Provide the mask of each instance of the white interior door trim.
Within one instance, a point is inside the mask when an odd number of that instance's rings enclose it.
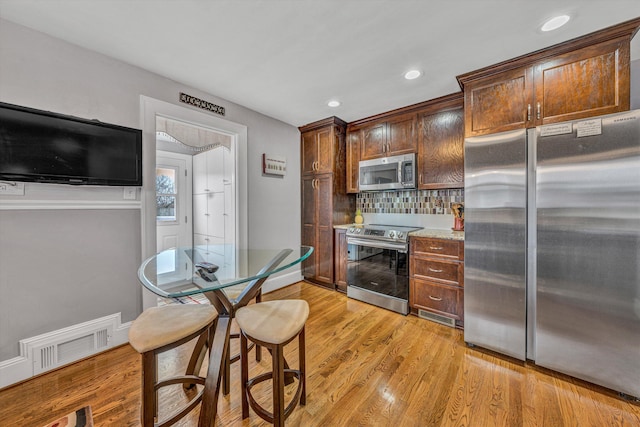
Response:
[[[247,161],[247,126],[185,107],[141,95],[140,100],[140,125],[143,132],[143,184],[141,192],[142,213],[141,236],[142,259],[144,260],[156,253],[156,212],[155,208],[156,130],[156,116],[162,116],[192,124],[195,126],[206,127],[219,131],[234,135],[236,144],[236,210],[237,248],[248,248],[248,214]],[[156,296],[149,291],[143,290],[143,309],[155,306]]]

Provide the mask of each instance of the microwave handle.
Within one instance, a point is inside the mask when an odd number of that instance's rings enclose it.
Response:
[[[398,182],[403,185],[407,182],[404,181],[403,171],[405,170],[405,166],[407,163],[411,164],[412,162],[412,160],[405,160],[407,161],[403,161],[400,163],[400,167],[398,173]]]

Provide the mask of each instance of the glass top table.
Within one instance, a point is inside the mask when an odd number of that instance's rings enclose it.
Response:
[[[167,298],[174,298],[204,293],[220,314],[217,320],[209,354],[209,362],[198,423],[199,427],[209,427],[214,425],[222,374],[225,367],[225,356],[229,350],[231,316],[239,302],[230,300],[222,290],[233,285],[245,284],[243,293],[250,289],[259,289],[264,281],[271,275],[289,268],[307,259],[313,251],[313,247],[308,246],[280,249],[238,249],[232,245],[209,245],[168,249],[149,258],[142,263],[138,271],[138,277],[143,286],[158,295]],[[198,340],[191,360],[200,360],[198,355],[204,347],[205,341]],[[187,375],[199,371],[199,361],[196,368],[190,361],[187,370]]]
[[[157,295],[167,298],[173,298],[208,292],[260,279],[289,268],[307,259],[313,251],[313,247],[306,246],[284,249],[238,249],[231,245],[210,245],[202,246],[173,248],[161,252],[144,261],[137,272],[142,285]]]

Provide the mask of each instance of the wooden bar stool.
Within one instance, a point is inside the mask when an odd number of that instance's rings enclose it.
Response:
[[[273,258],[259,271],[258,275],[264,275],[263,277],[254,280],[248,283],[224,288],[205,293],[205,295],[217,310],[221,317],[235,318],[235,314],[239,308],[246,306],[253,300],[257,303],[261,303],[261,287],[268,277],[267,273],[278,267],[279,264],[293,251],[290,249],[286,249],[281,251]],[[230,350],[230,346],[227,346],[222,374],[222,387],[223,395],[228,395],[230,391],[230,365],[240,359],[240,354],[231,355]],[[192,374],[200,369],[205,349],[203,345],[202,339],[196,344],[187,368],[186,374]],[[261,361],[261,350],[259,345],[255,345],[256,351],[256,361]],[[239,334],[230,334],[230,338],[239,338]]]
[[[241,367],[242,409],[243,419],[249,417],[249,406],[263,419],[272,423],[277,426],[284,426],[284,421],[291,413],[299,401],[302,406],[306,404],[305,345],[305,324],[309,314],[309,306],[305,300],[276,300],[249,305],[241,308],[236,312],[236,320],[241,330]],[[248,379],[248,340],[256,344],[267,348],[272,355],[272,371]],[[271,413],[258,404],[252,395],[251,390],[254,385],[272,378],[273,409]],[[299,370],[285,368],[286,363],[283,351],[285,345],[291,341],[298,336],[299,356]],[[285,377],[294,377],[298,379],[298,386],[291,402],[285,407],[284,395]]]
[[[144,427],[160,427],[172,425],[187,414],[201,402],[204,394],[204,388],[192,399],[188,403],[161,422],[156,422],[158,411],[157,391],[163,387],[175,384],[195,384],[204,385],[206,378],[199,376],[197,372],[191,375],[175,376],[158,381],[157,374],[157,355],[161,353],[179,346],[197,337],[205,344],[210,351],[218,314],[215,308],[210,305],[184,304],[155,307],[145,310],[132,324],[129,331],[129,342],[134,349],[142,355],[142,397],[141,420]]]

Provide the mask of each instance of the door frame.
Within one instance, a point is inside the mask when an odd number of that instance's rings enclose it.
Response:
[[[248,207],[247,136],[248,132],[247,126],[185,107],[141,95],[140,100],[140,125],[143,132],[143,184],[141,192],[142,213],[141,218],[141,259],[144,260],[156,254],[156,208],[155,193],[156,153],[156,117],[160,116],[229,134],[234,136],[236,170],[236,247],[241,249],[248,248]],[[156,305],[157,296],[145,289],[142,292],[142,310]]]

